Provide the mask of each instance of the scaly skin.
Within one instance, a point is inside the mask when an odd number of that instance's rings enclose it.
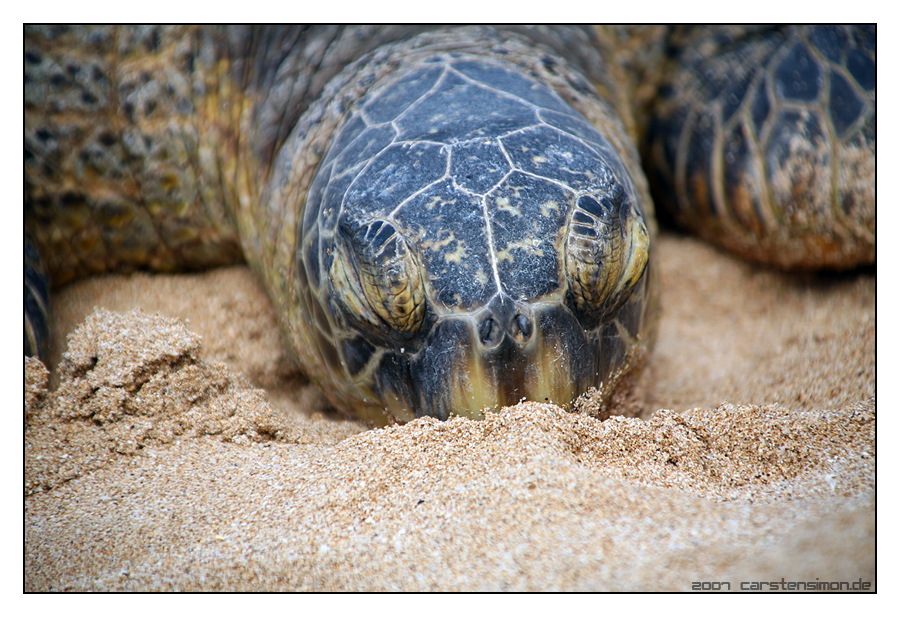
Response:
[[[54,286],[100,271],[146,269],[165,271],[206,268],[239,261],[243,255],[234,216],[239,206],[258,199],[273,158],[300,117],[328,80],[365,50],[407,33],[404,29],[278,28],[126,27],[64,28],[28,27],[25,38],[25,226],[44,255]]]
[[[675,30],[669,40],[676,62],[666,71],[650,127],[650,143],[646,153],[657,189],[654,195],[681,225],[743,257],[787,269],[850,268],[875,262],[875,29],[819,26],[788,29],[759,28],[754,31],[725,27],[701,30]]]

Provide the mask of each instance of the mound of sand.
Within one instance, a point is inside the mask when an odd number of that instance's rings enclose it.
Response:
[[[664,233],[660,243],[664,314],[648,374],[647,412],[640,418],[612,417],[603,422],[547,404],[524,403],[489,414],[485,421],[426,419],[378,430],[338,416],[285,357],[266,297],[246,268],[234,268],[187,276],[109,276],[72,285],[54,297],[56,342],[50,375],[39,362],[25,360],[25,586],[30,590],[690,590],[693,583],[729,582],[732,590],[757,582],[857,582],[875,583],[875,275],[867,272],[844,275],[785,275],[747,265],[692,240]]]

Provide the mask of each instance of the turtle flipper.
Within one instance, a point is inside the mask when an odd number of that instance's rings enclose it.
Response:
[[[24,239],[24,350],[25,356],[31,356],[46,359],[49,340],[49,281],[47,272],[39,253],[30,236],[26,233]]]
[[[844,268],[873,263],[875,258],[875,29],[815,26],[738,31],[730,28],[676,31],[671,39],[675,68],[663,84],[649,136],[648,156],[654,168],[655,199],[678,223],[747,258],[787,268]]]

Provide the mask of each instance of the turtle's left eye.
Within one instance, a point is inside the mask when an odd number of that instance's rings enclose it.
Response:
[[[361,223],[348,216],[343,216],[338,224],[339,236],[330,274],[338,300],[351,317],[383,332],[385,324],[392,330],[404,335],[412,335],[418,332],[424,320],[425,312],[425,297],[420,267],[404,236],[397,231],[392,223],[378,219]]]
[[[584,195],[579,198],[568,227],[565,255],[570,304],[580,316],[590,322],[608,318],[628,299],[644,271],[648,261],[650,246],[649,234],[642,215],[626,195],[620,185],[616,184],[606,194]]]

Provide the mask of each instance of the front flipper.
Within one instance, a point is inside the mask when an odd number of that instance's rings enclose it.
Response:
[[[662,87],[649,137],[649,157],[654,175],[654,198],[676,221],[699,235],[744,257],[785,268],[848,268],[875,262],[875,28],[823,26],[742,30],[726,27],[677,31],[671,44],[678,50],[674,66]]]
[[[25,356],[30,356],[46,359],[49,345],[49,281],[47,272],[39,253],[30,236],[25,233],[24,242],[24,348]]]

